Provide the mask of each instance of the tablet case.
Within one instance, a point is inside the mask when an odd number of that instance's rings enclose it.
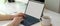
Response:
[[[30,26],[39,22],[40,22],[40,20],[32,16],[25,14],[26,16],[24,21],[22,21],[22,24],[25,26]]]

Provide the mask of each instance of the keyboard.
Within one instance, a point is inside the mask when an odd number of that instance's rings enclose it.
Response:
[[[30,26],[39,22],[40,22],[40,19],[38,19],[32,16],[25,14],[25,20],[22,21],[22,24],[25,26]]]

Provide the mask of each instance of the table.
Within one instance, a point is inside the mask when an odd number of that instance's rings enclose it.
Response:
[[[52,25],[55,26],[60,26],[60,14],[47,9],[45,9],[44,12],[44,16],[50,16]]]

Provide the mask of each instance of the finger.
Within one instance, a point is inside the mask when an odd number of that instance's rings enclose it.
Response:
[[[25,18],[25,14],[21,13],[20,13],[16,16]]]

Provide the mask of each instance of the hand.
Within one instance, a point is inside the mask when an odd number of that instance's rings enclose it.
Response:
[[[24,19],[24,14],[23,13],[20,13],[16,14],[13,20],[18,23],[19,23],[24,20],[23,17]]]
[[[18,13],[14,16],[17,17],[25,17],[25,14],[21,13]]]
[[[18,13],[18,14],[11,16],[14,17],[12,21],[8,26],[18,26],[24,19],[23,18],[24,14],[22,13]]]
[[[21,21],[25,20],[23,19],[24,15],[23,13],[19,13],[15,15],[14,16],[14,17],[12,21],[15,23],[13,24],[17,24],[22,22]]]
[[[22,13],[18,13],[14,15],[11,15],[11,18],[20,17],[24,18],[25,16],[26,15]]]
[[[22,13],[19,13],[14,16],[16,19],[22,18],[20,19],[22,19],[26,16]]]

